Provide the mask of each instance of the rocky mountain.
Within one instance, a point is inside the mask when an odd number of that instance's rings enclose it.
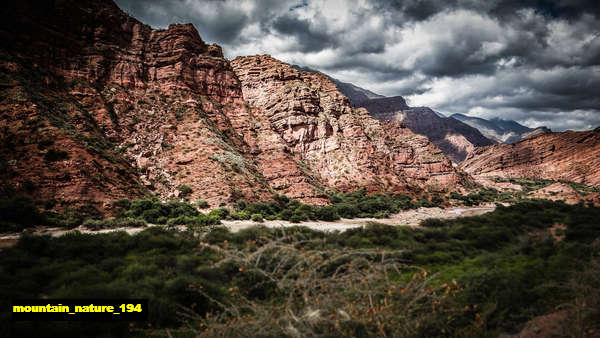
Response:
[[[423,137],[416,135],[399,125],[383,124],[369,116],[366,110],[353,108],[349,100],[325,74],[309,71],[302,72],[291,66],[267,55],[235,58],[231,63],[242,84],[243,94],[249,104],[259,109],[261,122],[273,129],[274,135],[264,142],[262,147],[287,152],[287,156],[271,155],[270,159],[260,160],[268,167],[276,166],[270,176],[283,189],[298,189],[297,185],[285,184],[280,181],[289,181],[289,174],[285,174],[294,162],[301,163],[300,167],[310,168],[316,180],[325,186],[347,191],[363,185],[369,191],[398,191],[426,186],[446,187],[458,184],[458,177],[447,158]]]
[[[477,148],[461,163],[460,168],[469,173],[476,176],[525,177],[525,178],[563,180],[582,183],[593,186],[600,186],[600,172],[596,169],[600,167],[600,127],[594,130],[577,132],[573,131],[545,133],[511,144],[499,144],[487,147]]]
[[[490,145],[495,143],[482,135],[478,130],[455,119],[441,116],[440,114],[427,107],[409,107],[401,96],[381,98],[358,102],[356,106],[363,107],[369,111],[373,117],[381,120],[402,122],[413,132],[427,136],[429,140],[442,150],[453,162],[458,163],[462,161],[466,156],[470,152],[476,147]]]
[[[370,191],[397,191],[414,192],[427,186],[450,189],[459,183],[459,177],[446,157],[425,139],[398,125],[388,125],[371,118],[365,110],[352,108],[347,98],[325,76],[299,72],[288,65],[266,56],[239,58],[231,63],[225,59],[219,46],[206,44],[192,25],[171,25],[168,29],[156,30],[126,15],[110,0],[26,1],[6,3],[2,11],[0,34],[3,44],[0,54],[0,143],[0,194],[4,197],[24,192],[51,208],[70,205],[89,206],[102,210],[109,209],[114,200],[155,194],[164,199],[183,197],[208,200],[211,206],[228,204],[238,199],[257,200],[268,199],[275,193],[283,193],[309,203],[325,203],[324,190],[333,188],[345,191],[365,187]]]
[[[362,102],[368,100],[380,98],[384,98],[384,96],[377,94],[363,88],[357,86],[351,83],[344,82],[334,79],[331,80],[337,85],[338,89],[348,97],[352,103]]]
[[[371,99],[380,98],[384,98],[385,96],[380,95],[363,88],[357,86],[351,83],[346,83],[334,78],[327,75],[315,69],[309,67],[297,65],[293,65],[291,66],[301,72],[308,72],[319,73],[325,75],[330,80],[335,83],[339,90],[350,99],[350,102],[354,105],[358,102],[365,101]]]
[[[477,129],[488,138],[495,140],[502,143],[513,143],[525,138],[545,133],[552,132],[549,128],[545,127],[531,128],[522,125],[513,120],[505,120],[498,118],[493,118],[489,120],[481,118],[468,116],[461,114],[453,114],[452,117],[469,125]]]

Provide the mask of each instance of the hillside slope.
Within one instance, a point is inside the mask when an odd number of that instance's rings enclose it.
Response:
[[[600,186],[600,128],[594,130],[578,132],[573,131],[546,133],[511,144],[500,144],[476,149],[461,163],[460,168],[473,175],[482,176],[519,177],[538,179],[563,180],[583,183],[594,186]]]
[[[326,75],[313,72],[301,72],[289,65],[266,55],[261,56],[239,57],[232,61],[232,65],[242,84],[244,97],[250,105],[255,106],[263,113],[262,117],[281,138],[270,138],[268,145],[281,144],[296,161],[302,161],[324,185],[343,191],[348,191],[360,186],[366,187],[368,191],[409,191],[427,186],[445,189],[459,184],[459,178],[448,159],[422,136],[415,135],[406,128],[396,127],[385,127],[365,110],[352,108],[348,99]],[[282,157],[274,160],[280,166],[287,158]],[[389,132],[403,136],[396,139],[389,138]],[[280,170],[272,175],[282,175]]]
[[[511,120],[506,120],[495,118],[488,120],[476,117],[468,116],[461,114],[453,114],[451,117],[465,123],[472,127],[477,129],[488,138],[503,143],[514,143],[523,139],[544,133],[552,132],[546,127],[530,128]]]
[[[475,147],[491,145],[495,143],[483,136],[478,130],[452,118],[442,117],[428,107],[409,107],[401,96],[381,98],[359,102],[356,106],[363,107],[369,111],[372,116],[380,120],[393,121],[398,121],[403,123],[413,132],[427,136],[429,140],[444,152],[453,162],[458,163],[462,161]]]
[[[390,191],[417,192],[427,187],[451,189],[460,182],[456,172],[437,148],[417,137],[399,150],[386,144],[385,129],[363,110],[353,110],[346,99],[325,76],[303,75],[289,66],[273,59],[276,70],[260,75],[240,72],[240,62],[235,63],[237,75],[219,46],[206,44],[192,25],[170,25],[168,29],[156,30],[125,14],[110,0],[27,1],[9,3],[3,10],[0,31],[3,41],[0,57],[0,101],[2,125],[0,137],[3,146],[0,156],[1,198],[24,192],[47,206],[91,205],[100,210],[109,209],[115,200],[155,194],[162,199],[182,198],[207,199],[213,208],[239,199],[266,200],[281,192],[307,203],[323,204],[327,202],[326,190],[331,188],[347,191],[366,187],[370,191]],[[409,135],[407,129],[393,132]]]

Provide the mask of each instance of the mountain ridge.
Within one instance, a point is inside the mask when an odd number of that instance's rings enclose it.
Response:
[[[488,120],[481,118],[468,116],[463,114],[453,114],[452,117],[477,129],[485,136],[498,142],[505,143],[513,143],[529,137],[543,133],[551,132],[551,130],[545,126],[534,128],[530,128],[520,124],[518,122],[511,120],[506,120],[496,117]]]
[[[255,98],[248,96],[249,81],[240,82],[240,77],[217,45],[206,44],[192,24],[179,24],[156,30],[125,14],[111,0],[44,2],[40,8],[35,0],[12,3],[4,12],[0,33],[6,45],[0,55],[2,126],[1,140],[5,146],[0,153],[0,194],[5,198],[17,193],[26,193],[50,209],[89,206],[105,213],[117,199],[155,195],[162,199],[206,199],[211,206],[230,205],[237,200],[267,200],[280,192],[310,204],[326,204],[328,188],[347,191],[365,187],[370,192],[394,191],[418,194],[425,189],[451,190],[460,187],[461,178],[446,157],[425,139],[400,126],[386,127],[360,109],[353,109],[348,101],[329,80],[311,75],[298,76],[290,66],[274,59],[278,72],[259,79],[250,71],[245,74],[260,89]],[[257,98],[276,100],[280,94],[284,102],[271,101],[280,110],[259,103]],[[389,137],[390,133],[400,135],[407,145],[402,145]],[[280,117],[271,121],[272,113]],[[327,161],[317,160],[322,155]]]
[[[598,187],[600,183],[600,173],[597,169],[600,165],[600,128],[588,131],[571,131],[546,133],[531,137],[512,144],[498,144],[486,147],[477,148],[460,164],[460,168],[473,176],[542,179],[571,181]]]

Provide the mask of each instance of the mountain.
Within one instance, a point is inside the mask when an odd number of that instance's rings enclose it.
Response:
[[[239,199],[266,200],[279,192],[308,203],[325,204],[327,189],[354,190],[364,187],[369,191],[392,191],[414,193],[427,187],[449,189],[459,184],[459,177],[448,159],[431,142],[401,126],[382,124],[362,109],[354,109],[333,83],[323,76],[300,73],[285,63],[263,56],[226,60],[219,46],[206,44],[191,24],[172,25],[165,29],[154,29],[127,15],[110,0],[27,1],[5,3],[0,24],[3,47],[0,51],[0,104],[1,108],[0,197],[5,198],[23,192],[49,208],[83,207],[107,211],[116,199],[155,195],[163,199],[180,198],[205,199],[213,206],[230,204]]]
[[[378,98],[384,98],[384,96],[377,94],[363,88],[353,85],[355,84],[347,83],[334,79],[331,80],[337,85],[338,89],[348,97],[352,103],[360,102]]]
[[[409,107],[401,96],[378,98],[356,103],[356,106],[365,108],[370,112],[372,116],[380,120],[403,122],[412,132],[427,136],[429,140],[442,150],[453,162],[458,163],[462,161],[470,151],[476,147],[494,144],[494,142],[483,136],[478,130],[455,119],[444,117],[427,107]]]
[[[346,83],[334,78],[327,75],[315,69],[309,67],[296,65],[291,66],[301,72],[308,72],[319,73],[325,75],[330,81],[334,82],[340,91],[349,98],[352,104],[363,101],[376,98],[382,98],[386,97],[372,92],[368,90],[357,86],[351,83]]]
[[[352,190],[359,186],[367,187],[367,191],[402,191],[410,187],[429,186],[448,187],[458,183],[458,177],[450,162],[442,152],[424,138],[399,125],[381,123],[370,116],[366,110],[352,107],[349,100],[329,77],[319,72],[301,71],[268,55],[235,58],[231,63],[236,74],[241,81],[244,97],[249,104],[259,109],[255,116],[260,117],[265,124],[270,125],[279,138],[267,137],[263,143],[265,158],[260,160],[268,167],[277,185],[287,186],[289,178],[281,177],[286,171],[282,166],[287,157],[295,161],[302,160],[302,166],[309,167],[323,185],[345,191]],[[276,148],[286,151],[288,157],[272,156],[269,152]]]
[[[600,173],[597,169],[600,165],[600,128],[589,131],[573,131],[545,133],[510,144],[499,144],[487,147],[477,148],[461,163],[460,168],[465,171],[475,176],[525,177],[523,178],[562,180],[577,182],[600,187]]]
[[[546,127],[530,128],[511,120],[505,120],[498,118],[493,118],[488,120],[476,117],[467,116],[462,114],[453,114],[452,117],[478,129],[482,134],[489,138],[502,143],[513,143],[525,138],[545,133],[551,132],[551,130]]]

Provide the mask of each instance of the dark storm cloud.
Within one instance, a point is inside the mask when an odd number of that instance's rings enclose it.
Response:
[[[596,16],[600,16],[600,3],[596,0],[563,0],[559,1],[545,0],[491,0],[487,1],[467,0],[448,0],[444,1],[434,0],[375,0],[375,2],[381,9],[392,10],[400,14],[404,20],[421,21],[425,20],[441,12],[462,9],[471,10],[486,14],[499,19],[506,19],[514,16],[520,11],[524,9],[530,9],[542,15],[553,18],[557,18],[576,19],[586,14],[591,14]]]
[[[311,21],[304,19],[300,19],[290,14],[286,14],[276,18],[272,23],[272,29],[278,33],[283,35],[292,36],[296,39],[298,50],[304,52],[313,52],[320,51],[327,48],[337,48],[337,41],[335,37],[328,34],[311,25]]]
[[[237,38],[244,27],[248,24],[249,16],[242,10],[233,6],[228,6],[227,2],[219,1],[211,1],[205,2],[201,1],[193,2],[182,0],[167,1],[161,0],[116,0],[117,4],[125,11],[133,15],[145,23],[157,28],[164,28],[173,23],[193,23],[201,34],[202,38],[209,41],[217,41],[223,43],[228,43],[233,41]]]
[[[362,2],[337,0],[116,0],[119,6],[142,21],[156,27],[164,28],[171,23],[192,22],[205,41],[221,44],[227,57],[232,58],[238,55],[268,53],[285,61],[318,69],[345,82],[350,82],[385,95],[406,95],[416,105],[432,106],[448,113],[465,113],[490,117],[497,115],[511,117],[533,125],[544,123],[556,128],[584,128],[600,124],[599,100],[597,93],[600,81],[600,0],[487,0],[366,0]]]

